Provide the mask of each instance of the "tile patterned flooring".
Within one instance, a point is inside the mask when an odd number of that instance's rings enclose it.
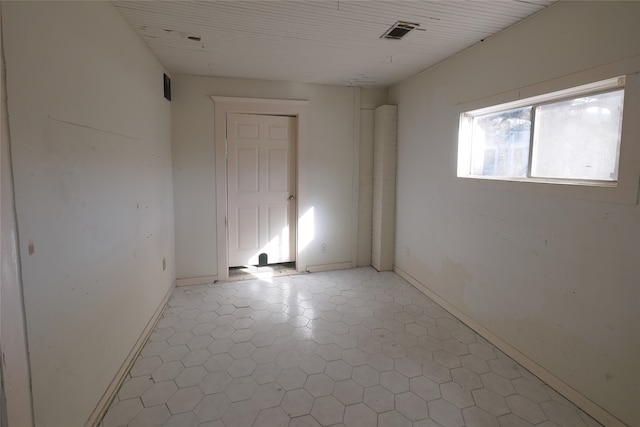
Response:
[[[101,426],[251,427],[384,426],[394,427],[475,426],[517,427],[522,426],[600,426],[595,421],[394,273],[379,273],[370,267],[348,270],[176,288],[165,311],[102,421]]]

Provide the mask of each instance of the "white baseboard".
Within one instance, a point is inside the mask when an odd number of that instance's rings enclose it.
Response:
[[[84,427],[96,427],[100,422],[104,416],[121,385],[125,379],[127,374],[135,361],[162,314],[176,284],[174,281],[151,318],[140,335],[133,348],[118,371],[86,423]]]
[[[176,279],[176,286],[180,287],[183,286],[202,285],[207,284],[211,284],[218,280],[218,276],[201,276],[197,277]]]
[[[306,267],[306,271],[310,273],[321,272],[326,271],[346,269],[350,269],[354,267],[351,262],[345,262],[343,263],[339,263],[327,264],[308,266]]]
[[[566,398],[595,419],[607,427],[626,427],[626,424],[589,399],[521,352],[445,300],[396,265],[393,270],[403,278],[473,330],[536,376]]]

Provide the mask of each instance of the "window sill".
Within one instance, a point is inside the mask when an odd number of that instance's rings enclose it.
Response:
[[[501,191],[524,192],[548,196],[630,205],[636,205],[638,201],[638,193],[640,177],[627,180],[632,185],[625,185],[619,182],[555,180],[534,178],[510,178],[475,176],[459,176],[456,181],[463,185],[468,185],[476,188]]]
[[[491,176],[470,175],[466,176],[459,176],[459,178],[465,178],[485,180],[498,181],[526,182],[546,184],[566,185],[577,186],[597,187],[614,188],[618,188],[618,181],[612,181],[583,180],[571,179],[558,179],[548,178],[526,177],[501,177]]]

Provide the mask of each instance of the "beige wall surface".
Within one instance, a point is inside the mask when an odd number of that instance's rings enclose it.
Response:
[[[0,293],[2,297],[0,301],[0,317],[2,321],[0,327],[1,347],[3,366],[3,399],[7,406],[0,409],[2,411],[0,424],[5,425],[33,426],[29,372],[24,316],[24,308],[20,275],[13,186],[13,176],[10,158],[10,149],[7,104],[6,105],[5,65],[3,60],[0,69],[0,108],[1,114],[0,121],[1,134],[0,167],[1,171],[0,182],[0,228],[2,232],[0,238]],[[4,57],[2,53],[2,28],[0,23],[0,58]]]
[[[601,407],[629,425],[640,425],[639,397],[640,369],[640,211],[638,205],[605,203],[524,190],[526,184],[500,185],[477,185],[456,177],[457,134],[460,110],[463,104],[559,78],[570,86],[573,74],[612,64],[589,73],[600,78],[639,72],[640,4],[636,2],[563,2],[479,45],[390,89],[390,102],[399,105],[399,130],[396,267],[413,277],[464,314],[486,328]],[[636,82],[627,90],[627,105],[637,117],[640,93]],[[637,158],[630,163],[637,182],[640,165]],[[640,133],[628,136],[637,144]]]
[[[362,88],[360,99],[360,126],[359,167],[358,210],[358,235],[357,266],[371,266],[372,252],[372,220],[373,198],[373,172],[374,158],[373,154],[374,128],[374,109],[387,102],[387,88]]]
[[[2,12],[7,74],[7,86],[19,238],[36,425],[43,426],[80,426],[85,423],[175,279],[170,124],[170,103],[163,98],[162,81],[163,68],[109,2],[2,2]],[[168,267],[163,272],[163,257]]]
[[[305,180],[307,186],[304,198],[298,197],[298,216],[304,216],[309,210],[313,212],[313,238],[304,249],[306,264],[319,265],[356,262],[352,257],[353,226],[352,217],[355,187],[353,177],[355,137],[355,115],[358,110],[356,88],[294,83],[191,76],[180,75],[173,78],[174,94],[172,108],[174,186],[175,195],[177,279],[218,275],[217,267],[215,177],[214,103],[210,96],[304,100],[309,100],[307,148],[298,152],[305,157],[301,162],[309,167],[298,167],[298,181]],[[366,107],[386,97],[386,91],[380,90],[365,91]],[[327,243],[327,253],[321,253],[321,243]],[[369,235],[363,234],[358,241],[366,241]],[[366,242],[358,247],[366,251]]]

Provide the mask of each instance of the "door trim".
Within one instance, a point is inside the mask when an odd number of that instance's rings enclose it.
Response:
[[[306,160],[308,137],[307,129],[308,123],[308,109],[309,101],[303,100],[269,99],[216,96],[211,96],[214,103],[214,131],[216,182],[216,216],[217,256],[217,274],[218,280],[227,280],[229,264],[228,257],[228,233],[226,220],[228,212],[227,189],[226,138],[226,118],[228,113],[276,115],[286,115],[296,117],[296,198],[297,206],[295,219],[296,223],[296,267],[298,271],[306,271],[307,264],[299,245],[299,223],[300,215],[306,212],[307,199],[307,178],[303,171],[308,170]]]

